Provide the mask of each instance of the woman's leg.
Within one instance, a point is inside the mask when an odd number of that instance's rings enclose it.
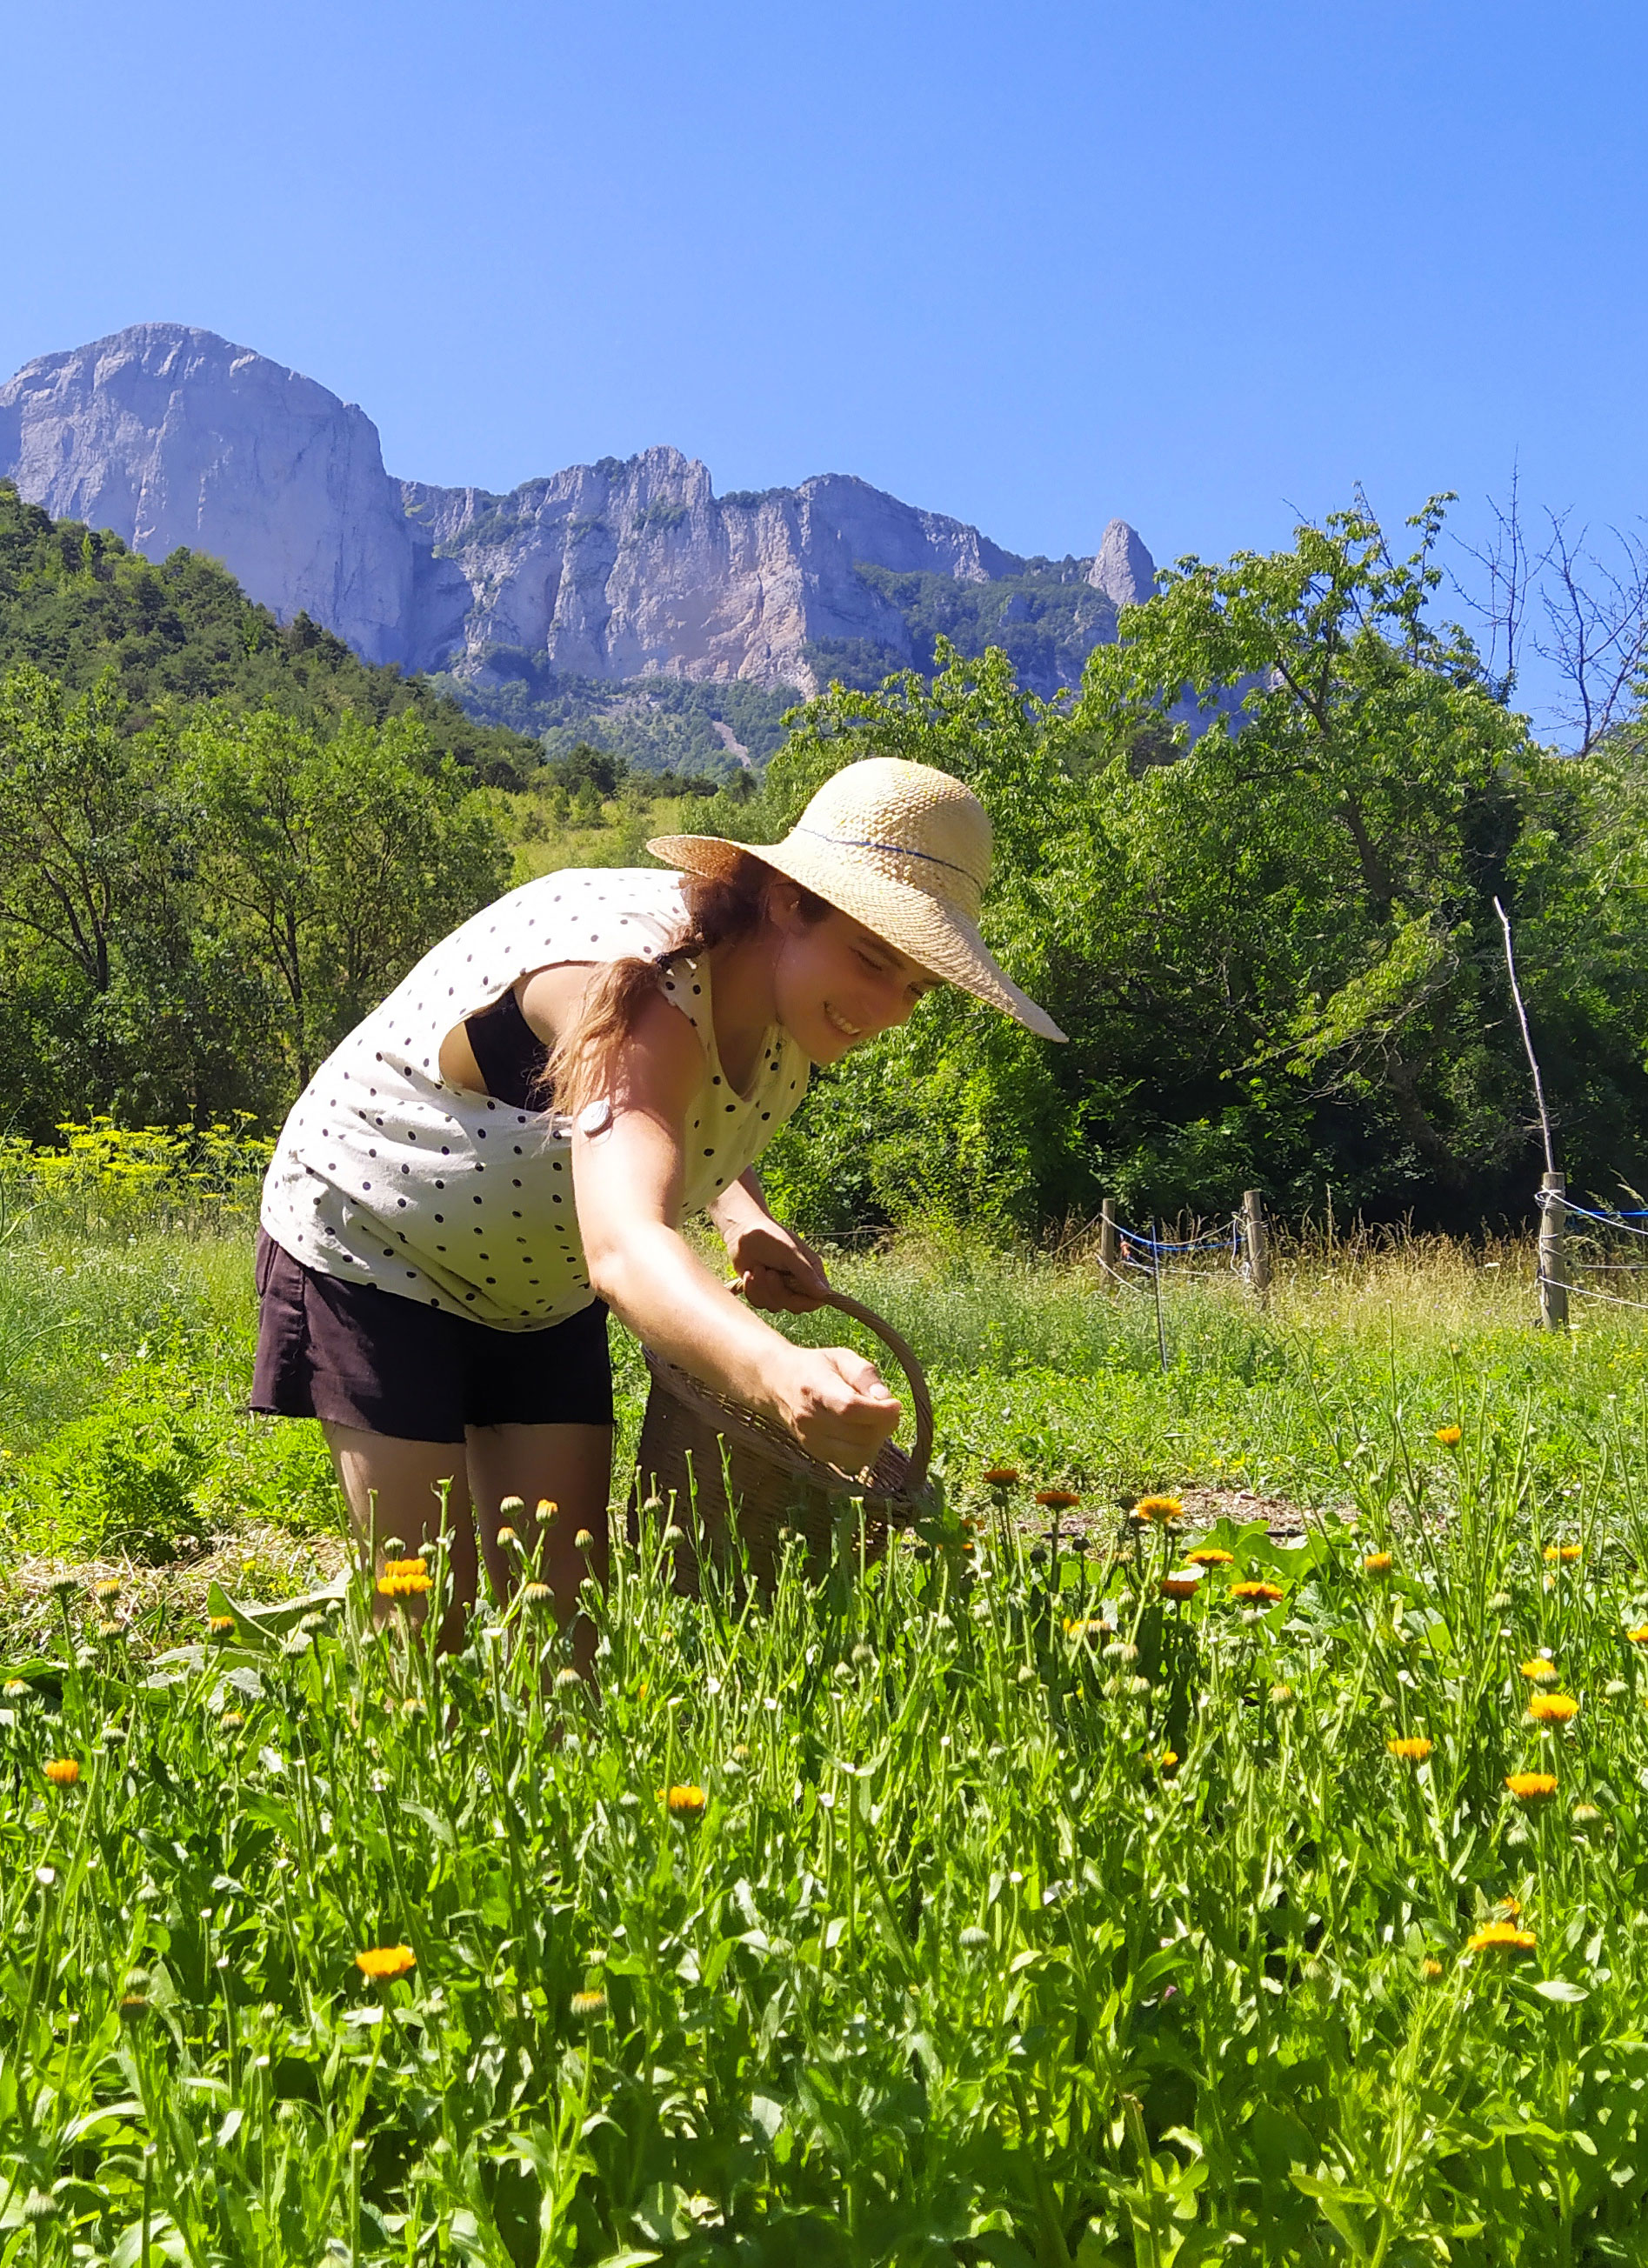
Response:
[[[477,1595],[477,1565],[466,1452],[463,1444],[420,1441],[386,1436],[327,1421],[322,1425],[364,1565],[374,1578],[382,1563],[384,1538],[400,1538],[409,1554],[422,1543],[434,1543],[442,1531],[441,1498],[444,1490],[454,1597],[441,1634],[441,1646],[451,1651],[461,1644],[463,1623]],[[373,1592],[374,1611],[379,1620],[394,1609]],[[408,1602],[420,1620],[422,1602]]]
[[[512,1590],[521,1563],[496,1544],[499,1505],[505,1497],[518,1496],[527,1510],[515,1524],[529,1559],[552,1591],[555,1616],[563,1628],[576,1615],[579,1583],[590,1573],[605,1585],[609,1565],[608,1500],[611,1484],[613,1432],[607,1425],[563,1424],[470,1427],[466,1437],[467,1484],[490,1580],[501,1597]],[[574,1658],[586,1670],[592,1657],[594,1631],[586,1620],[578,1622],[574,1639]],[[536,1525],[535,1506],[546,1498],[558,1507],[546,1528]],[[575,1538],[586,1529],[593,1541],[586,1551],[578,1550]]]

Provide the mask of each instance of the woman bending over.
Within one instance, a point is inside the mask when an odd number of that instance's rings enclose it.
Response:
[[[901,1416],[873,1365],[848,1348],[798,1348],[750,1310],[810,1311],[828,1287],[818,1257],[768,1212],[753,1163],[803,1100],[809,1072],[902,1022],[936,983],[955,982],[1049,1039],[1063,1036],[990,958],[975,925],[991,855],[989,821],[972,792],[946,774],[895,759],[865,759],[834,775],[782,843],[748,847],[688,835],[648,844],[677,871],[561,871],[518,887],[439,943],[323,1064],[286,1120],[265,1183],[256,1268],[261,1309],[253,1407],[320,1420],[362,1547],[433,1537],[445,1483],[458,1612],[477,1592],[476,1535],[500,1593],[513,1576],[495,1539],[501,1499],[555,1502],[541,1564],[564,1624],[585,1572],[606,1575],[613,1421],[607,1310],[667,1359],[788,1427],[805,1450],[850,1471],[870,1464]],[[742,1301],[696,1258],[680,1231],[690,1211],[707,1211],[725,1241]]]

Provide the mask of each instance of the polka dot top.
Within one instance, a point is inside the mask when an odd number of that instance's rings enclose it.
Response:
[[[308,1267],[515,1332],[541,1328],[574,1314],[592,1300],[577,1219],[570,1164],[570,1120],[552,1111],[524,1111],[445,1082],[438,1067],[441,1042],[454,1027],[501,997],[519,977],[543,967],[638,955],[659,961],[662,989],[697,1029],[704,1051],[703,1082],[687,1118],[684,1207],[702,1211],[747,1168],[803,1100],[810,1065],[792,1039],[777,1025],[766,1033],[751,1092],[741,1095],[724,1075],[715,1044],[708,962],[668,956],[686,919],[678,875],[649,869],[555,873],[526,884],[475,917],[434,948],[322,1064],[285,1121],[263,1188],[261,1225],[272,1239]]]

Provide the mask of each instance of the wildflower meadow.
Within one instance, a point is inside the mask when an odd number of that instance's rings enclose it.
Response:
[[[250,1313],[236,1222],[210,1213],[92,1223],[47,1209],[16,1231],[13,1277],[95,1317],[108,1269],[173,1285],[166,1331],[143,1354],[70,1332],[38,1344],[10,1418],[0,1735],[0,2262],[106,2263],[922,2264],[1556,2264],[1648,2258],[1648,2044],[1641,1807],[1648,1778],[1648,1535],[1642,1351],[1629,1322],[1556,1337],[1529,1329],[1525,1262],[1446,1248],[1299,1260],[1262,1315],[1234,1282],[1188,1286],[1171,1299],[1166,1371],[1151,1315],[1071,1265],[911,1247],[840,1264],[932,1358],[943,1499],[877,1564],[847,1521],[827,1566],[790,1551],[770,1602],[717,1579],[695,1601],[673,1587],[691,1510],[652,1516],[582,1602],[597,1639],[586,1682],[532,1571],[553,1506],[513,1510],[524,1581],[480,1607],[460,1652],[433,1650],[446,1557],[394,1550],[376,1618],[317,1487],[277,1532],[298,1539],[276,1585],[254,1525],[223,1541],[233,1476],[261,1472],[225,1413]],[[86,1424],[68,1381],[119,1416],[122,1362],[171,1380],[201,1534],[148,1551],[87,1547],[52,1429]]]

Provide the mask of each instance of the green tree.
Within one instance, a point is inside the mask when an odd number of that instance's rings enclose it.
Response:
[[[431,755],[421,720],[403,713],[374,730],[348,717],[327,740],[269,710],[241,718],[221,713],[192,724],[181,737],[182,786],[200,810],[202,882],[221,932],[242,945],[266,975],[276,1042],[293,1080],[305,1084],[320,1059],[439,937],[506,887],[510,858],[494,821],[452,760]]]

